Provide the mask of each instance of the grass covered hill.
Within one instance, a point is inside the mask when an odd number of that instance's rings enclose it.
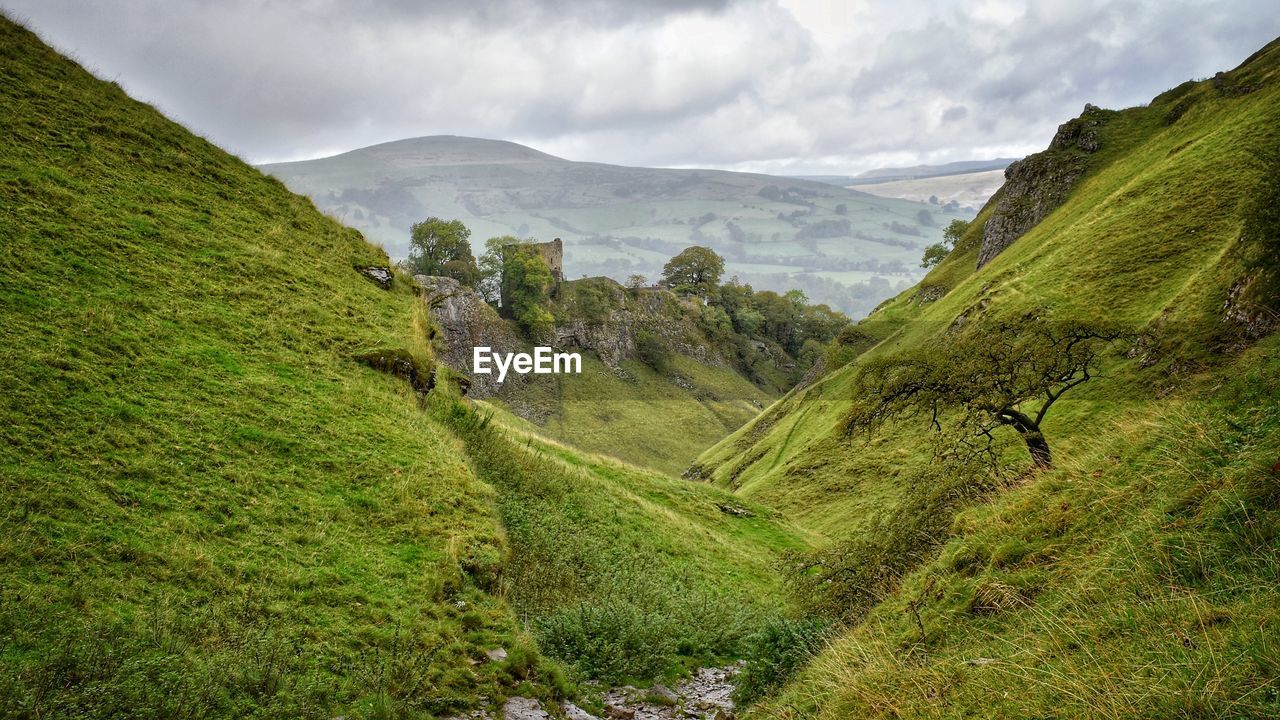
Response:
[[[839,186],[802,179],[708,170],[627,167],[565,160],[510,142],[451,136],[429,136],[386,143],[320,159],[267,165],[262,168],[400,257],[408,252],[409,226],[430,216],[459,218],[471,229],[478,255],[486,238],[506,235],[565,240],[565,277],[608,276],[621,282],[634,272],[656,279],[667,259],[691,245],[710,246],[727,259],[727,271],[760,288],[781,292],[803,285],[812,299],[860,317],[895,290],[918,278],[921,250],[941,238],[943,229],[955,217],[968,219],[972,213],[906,200],[878,197]]]
[[[798,718],[901,717],[1275,717],[1280,709],[1280,336],[1275,334],[1280,226],[1275,209],[1280,177],[1280,43],[1272,43],[1233,71],[1171,89],[1145,106],[1115,112],[1086,110],[1090,156],[1060,149],[1040,156],[1048,178],[1073,163],[1087,163],[1062,204],[978,271],[983,230],[1002,195],[986,206],[954,251],[917,286],[884,304],[849,337],[842,365],[812,385],[797,389],[699,459],[703,472],[719,485],[773,506],[826,539],[821,551],[792,559],[789,584],[814,613],[842,623],[804,671],[751,716]],[[1064,323],[1114,323],[1141,338],[1120,343],[1091,380],[1063,395],[1042,426],[1058,460],[1052,469],[1030,473],[1027,451],[1012,430],[996,430],[1001,474],[938,463],[928,411],[844,437],[851,406],[867,402],[863,373],[913,357],[1001,321],[1032,316]],[[958,410],[943,406],[939,423],[948,429]],[[972,358],[953,357],[956,367],[977,368]]]
[[[399,358],[426,377],[434,365],[426,307],[400,275],[386,291],[356,270],[389,262],[383,252],[317,211],[312,203],[88,73],[9,20],[0,18],[0,319],[3,390],[0,394],[0,706],[5,717],[438,717],[521,693],[549,700],[574,694],[587,677],[644,681],[737,652],[742,638],[780,604],[770,560],[785,549],[806,546],[805,535],[753,501],[523,438],[490,422],[441,386],[424,398],[403,378],[374,369],[378,358]],[[498,647],[509,653],[501,662],[485,655]]]

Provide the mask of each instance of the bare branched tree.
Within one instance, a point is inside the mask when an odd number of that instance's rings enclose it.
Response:
[[[989,320],[947,335],[915,351],[869,362],[858,377],[853,405],[845,420],[845,436],[876,429],[889,419],[927,415],[931,427],[944,436],[944,451],[970,460],[977,458],[996,464],[996,431],[1003,426],[1014,429],[1026,444],[1035,468],[1051,468],[1052,454],[1041,428],[1048,411],[1067,391],[1097,377],[1103,352],[1115,341],[1135,336],[1107,323],[1051,322],[1032,315],[1014,320]]]

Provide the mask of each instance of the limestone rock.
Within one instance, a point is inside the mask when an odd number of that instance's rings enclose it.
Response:
[[[365,267],[363,268],[358,268],[359,272],[368,278],[379,284],[382,289],[387,290],[391,287],[393,280],[393,275],[389,267]]]
[[[571,703],[565,703],[563,707],[564,713],[568,720],[598,720],[600,719]]]
[[[540,703],[534,699],[518,697],[508,699],[503,708],[503,720],[549,720],[551,716],[541,708]]]
[[[937,285],[922,285],[912,298],[914,302],[921,304],[921,305],[939,300],[944,297],[948,290],[945,286]]]
[[[984,227],[977,266],[981,268],[1061,205],[1090,167],[1090,157],[1102,147],[1098,130],[1114,113],[1087,104],[1081,116],[1060,126],[1048,149],[1011,164],[1005,171],[1006,183],[993,198],[994,208]]]
[[[483,398],[493,395],[499,388],[495,375],[472,375],[472,366],[474,347],[487,346],[497,352],[506,353],[517,352],[521,343],[515,332],[478,293],[452,278],[437,276],[415,275],[414,282],[422,291],[423,298],[442,333],[440,340],[441,349],[436,356],[440,363],[469,377],[468,395]],[[521,375],[509,374],[503,384],[521,382]]]

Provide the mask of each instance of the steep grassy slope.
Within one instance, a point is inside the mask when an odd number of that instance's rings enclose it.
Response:
[[[717,510],[726,493],[519,442],[467,420],[475,415],[440,389],[425,404],[406,382],[356,361],[371,352],[396,351],[430,367],[426,310],[402,278],[384,291],[354,268],[386,263],[387,257],[280,185],[82,70],[9,21],[0,19],[0,239],[0,324],[4,375],[0,406],[0,707],[12,717],[424,717],[491,703],[517,692],[549,697],[572,689],[535,648],[558,612],[610,592],[649,591],[653,602],[626,604],[673,640],[643,656],[648,665],[618,669],[567,654],[580,645],[617,653],[619,628],[596,623],[572,629],[579,643],[548,647],[587,673],[651,677],[698,658],[730,653],[752,618],[778,605],[766,567],[772,553],[804,542],[761,509],[746,518]],[[539,577],[606,578],[611,554],[647,557],[647,567],[616,585],[579,585],[574,597],[539,595]],[[693,599],[729,598],[698,619],[727,629],[714,637],[695,635],[691,612],[658,626],[659,611],[695,607]],[[528,513],[550,485],[561,487],[566,502]],[[574,494],[582,477],[598,477],[590,497]],[[500,646],[509,660],[491,663],[483,653]]]
[[[659,372],[639,361],[623,361],[616,372],[603,364],[597,356],[589,353],[583,355],[583,374],[557,377],[523,386],[493,401],[536,421],[532,425],[541,435],[566,442],[587,452],[611,455],[627,462],[679,476],[699,454],[753,418],[778,395],[754,385],[731,369],[706,365],[680,354],[672,358],[670,371]]]
[[[869,566],[880,585],[868,594],[868,618],[844,632],[778,700],[758,710],[760,716],[841,718],[865,716],[1104,717],[1275,716],[1280,645],[1275,597],[1278,534],[1276,337],[1248,347],[1222,310],[1245,271],[1240,240],[1244,218],[1276,173],[1266,160],[1280,145],[1280,46],[1272,44],[1234,72],[1174,89],[1145,106],[1110,115],[1099,131],[1102,146],[1068,201],[980,271],[974,270],[986,209],[956,250],[920,284],[875,312],[859,329],[880,343],[851,364],[788,396],[699,460],[715,482],[769,504],[832,540],[832,559]],[[1112,319],[1149,334],[1148,344],[1128,358],[1110,360],[1102,377],[1070,392],[1049,416],[1045,432],[1063,460],[1055,470],[1023,478],[1012,486],[938,499],[931,489],[950,487],[934,460],[926,421],[897,422],[875,436],[843,440],[837,435],[862,363],[920,346],[956,324],[1029,312],[1065,319]],[[1007,456],[1025,464],[1025,452],[1013,444]]]
[[[424,354],[413,330],[422,310],[402,284],[388,294],[353,269],[386,261],[356,234],[322,217],[308,202],[48,50],[28,33],[3,20],[3,197],[0,208],[5,383],[0,450],[3,483],[1,625],[4,705],[34,715],[143,713],[312,714],[334,706],[365,706],[407,698],[424,710],[499,692],[498,668],[469,669],[467,660],[489,644],[519,642],[508,612],[463,582],[466,558],[500,548],[491,490],[473,478],[457,440],[418,411],[407,382],[356,365],[352,356],[390,344]],[[465,599],[476,610],[466,624],[450,598]]]
[[[768,508],[734,497],[731,493],[572,449],[521,429],[525,423],[490,408],[470,409],[457,405],[448,413],[472,455],[479,475],[498,489],[500,513],[513,549],[503,580],[504,590],[547,653],[564,660],[585,675],[618,683],[660,676],[737,656],[749,634],[783,608],[776,567],[781,552],[809,547],[808,537]]]

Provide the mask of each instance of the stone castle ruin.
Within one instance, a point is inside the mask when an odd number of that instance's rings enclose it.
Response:
[[[550,268],[553,279],[557,286],[563,281],[563,244],[561,238],[556,238],[549,242],[528,244],[528,246],[540,255]]]

